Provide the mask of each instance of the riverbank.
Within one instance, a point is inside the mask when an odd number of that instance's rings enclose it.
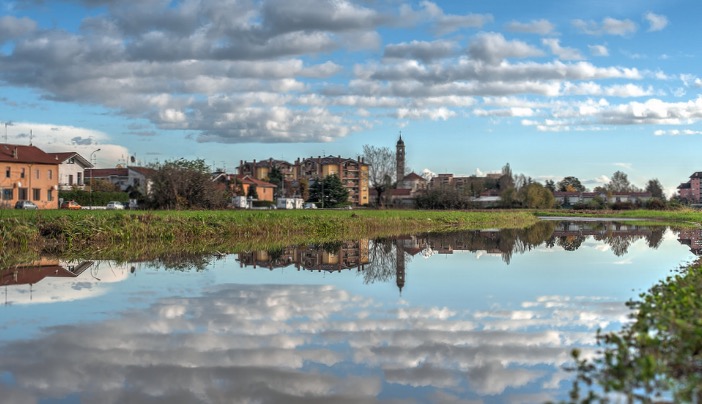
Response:
[[[10,254],[31,254],[47,253],[59,255],[73,255],[87,252],[103,256],[110,251],[123,253],[157,251],[229,252],[269,246],[336,241],[352,239],[381,237],[420,232],[436,232],[461,229],[524,228],[539,221],[531,212],[522,211],[459,212],[453,211],[381,210],[246,211],[242,210],[228,211],[23,211],[0,211],[0,237],[3,241],[0,254],[6,258]]]

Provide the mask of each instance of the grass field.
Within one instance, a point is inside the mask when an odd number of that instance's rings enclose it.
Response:
[[[384,210],[300,210],[294,211],[272,210],[186,211],[120,211],[90,210],[68,211],[62,210],[30,211],[0,210],[0,236],[3,240],[0,253],[6,256],[11,253],[32,251],[36,253],[74,254],[86,251],[93,253],[111,251],[117,252],[183,250],[228,252],[257,247],[378,237],[421,232],[463,229],[503,228],[523,228],[538,221],[532,213],[520,211],[464,212],[446,211]]]

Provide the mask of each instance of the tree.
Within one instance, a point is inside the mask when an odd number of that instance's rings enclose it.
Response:
[[[310,188],[310,196],[309,200],[313,202],[321,202],[322,207],[329,208],[343,206],[347,204],[349,195],[348,190],[343,185],[340,179],[335,173],[322,179],[317,179]]]
[[[586,187],[582,185],[579,179],[573,176],[569,176],[564,178],[558,182],[557,187],[558,191],[565,192],[586,192]]]
[[[279,195],[283,196],[283,184],[284,178],[283,174],[279,168],[274,166],[269,173],[267,181],[272,184],[276,185],[276,191]]]
[[[370,145],[363,145],[363,152],[364,160],[369,166],[369,172],[368,177],[370,186],[377,192],[377,205],[382,207],[382,196],[385,191],[391,188],[394,178],[396,170],[396,157],[389,147],[378,147]]]
[[[304,201],[308,201],[310,198],[310,190],[309,181],[305,178],[301,178],[298,182],[298,191],[300,196]]]
[[[612,178],[606,187],[610,192],[630,192],[635,190],[636,188],[629,183],[628,177],[625,173],[620,171],[616,171],[613,175]]]
[[[90,182],[90,186],[93,192],[119,192],[121,187],[107,180],[103,179],[92,179]]]
[[[664,193],[663,191],[663,187],[659,180],[654,178],[654,179],[649,180],[645,189],[645,191],[651,193],[652,197],[656,198],[665,199]]]
[[[546,180],[545,183],[545,188],[546,188],[553,193],[556,192],[556,185],[554,181],[552,180]]]
[[[167,161],[161,165],[153,166],[154,172],[150,179],[151,183],[151,191],[148,197],[148,202],[152,207],[160,209],[220,208],[225,207],[228,202],[231,191],[226,187],[212,181],[208,167],[202,159],[190,161],[183,159],[172,161]]]
[[[533,182],[519,190],[521,200],[523,205],[528,208],[549,208],[553,207],[555,200],[554,196],[549,190],[539,183]]]
[[[251,199],[257,200],[258,198],[257,189],[256,185],[252,184],[248,187],[247,197]]]
[[[508,162],[502,169],[502,175],[498,181],[498,188],[502,191],[504,191],[514,187],[514,183],[515,183],[511,168]]]

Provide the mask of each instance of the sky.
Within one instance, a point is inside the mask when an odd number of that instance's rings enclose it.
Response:
[[[508,162],[514,172],[542,181],[575,175],[588,189],[608,182],[614,172],[622,170],[633,184],[643,188],[649,179],[658,178],[669,194],[702,166],[698,161],[702,113],[700,48],[696,40],[702,32],[698,19],[702,4],[694,0],[447,1],[357,0],[140,0],[1,0],[0,5],[0,118],[3,142],[35,145],[49,151],[77,151],[101,168],[131,161],[143,165],[178,159],[204,159],[210,166],[233,172],[241,160],[288,159],[325,155],[359,157],[364,145],[393,148],[400,133],[406,145],[407,164],[412,171],[467,175],[497,172]]]

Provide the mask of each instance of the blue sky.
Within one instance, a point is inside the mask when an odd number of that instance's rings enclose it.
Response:
[[[633,184],[643,187],[649,179],[658,178],[669,192],[702,166],[698,163],[702,110],[699,36],[701,29],[697,20],[702,5],[693,0],[639,1],[484,1],[152,0],[129,2],[114,0],[4,0],[0,5],[0,119],[9,143],[32,143],[49,151],[76,150],[87,156],[97,149],[97,165],[105,168],[134,157],[143,164],[178,158],[202,158],[212,165],[233,171],[241,160],[331,155],[358,156],[364,144],[393,147],[400,131],[407,145],[407,161],[411,170],[468,174],[495,172],[508,162],[514,171],[541,180],[575,176],[590,188],[605,182],[617,169],[625,172]]]

